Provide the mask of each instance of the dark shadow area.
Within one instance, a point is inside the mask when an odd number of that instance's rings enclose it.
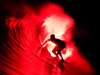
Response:
[[[97,23],[96,18],[96,6],[93,6],[94,3],[95,5],[95,1],[92,5],[92,1],[91,3],[88,1],[84,0],[84,1],[82,0],[82,2],[80,2],[77,0],[76,3],[74,1],[74,0],[73,1],[73,4],[69,4],[68,7],[66,3],[64,7],[66,12],[70,13],[71,16],[75,19],[76,23],[76,31],[79,32],[75,34],[75,41],[77,45],[80,49],[80,51],[87,59],[91,64],[96,71],[97,75],[99,75],[99,73],[97,69],[98,63],[97,65],[97,61],[98,45],[99,42],[98,39],[99,41],[98,36],[97,30],[98,28],[98,24],[95,23]],[[62,5],[64,5],[63,3]]]

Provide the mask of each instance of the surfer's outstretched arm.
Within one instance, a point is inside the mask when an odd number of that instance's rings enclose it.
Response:
[[[50,39],[47,40],[42,44],[41,45],[39,48],[43,47],[49,40],[50,42]]]

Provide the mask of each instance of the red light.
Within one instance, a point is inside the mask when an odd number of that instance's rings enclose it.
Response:
[[[8,56],[4,56],[0,54],[0,71],[4,71],[8,73],[6,74],[13,75],[83,75],[81,74],[88,75],[94,72],[87,60],[79,53],[78,49],[75,45],[74,41],[72,39],[73,36],[72,31],[75,26],[74,25],[75,23],[73,19],[66,13],[63,10],[61,6],[51,3],[49,3],[45,5],[44,4],[42,8],[41,6],[39,12],[38,10],[38,15],[36,14],[35,13],[33,9],[27,5],[26,4],[22,10],[24,10],[24,13],[26,13],[23,18],[18,18],[14,17],[17,15],[11,16],[9,17],[11,18],[7,18],[6,26],[4,26],[8,28],[7,36],[8,36],[6,43],[4,42],[3,47],[4,49],[2,50],[7,50],[7,52],[6,52]],[[39,46],[46,40],[50,37],[50,34],[54,34],[57,36],[55,37],[65,41],[67,46],[62,52],[63,56],[63,57],[68,64],[65,64],[64,62],[64,69],[58,67],[60,66],[58,65],[57,64],[55,68],[55,62],[56,60],[52,58],[56,56],[52,53],[53,48],[57,45],[53,44],[55,43],[49,42],[41,49],[38,49],[38,45]],[[40,55],[37,54],[40,52]],[[48,58],[51,57],[51,59]],[[20,11],[19,9],[18,11]]]

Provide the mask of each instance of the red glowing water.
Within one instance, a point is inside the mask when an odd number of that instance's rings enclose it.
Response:
[[[47,3],[49,4],[43,4],[45,5],[41,6],[38,12],[38,16],[35,12],[30,6],[26,5],[22,6],[23,7],[16,10],[20,11],[22,10],[24,11],[20,13],[25,13],[25,15],[24,16],[20,18],[16,18],[16,15],[13,15],[6,19],[6,23],[5,27],[9,28],[8,29],[7,34],[7,41],[2,43],[3,44],[2,49],[3,49],[7,52],[6,53],[5,55],[0,54],[0,71],[6,72],[7,74],[8,75],[92,75],[94,71],[91,66],[85,58],[79,53],[79,49],[75,46],[75,43],[72,38],[73,36],[72,30],[75,28],[75,22],[73,18],[71,16],[64,12],[63,8],[58,5],[51,3]],[[64,63],[64,68],[59,67],[60,65],[55,64],[57,63],[56,59],[53,57],[55,57],[52,52],[53,47],[54,49],[55,44],[50,43],[50,42],[44,47],[40,49],[38,49],[39,46],[47,39],[48,39],[50,34],[52,34],[53,32],[56,36],[58,38],[62,39],[66,42],[67,46],[63,51],[63,57],[67,63]],[[55,62],[56,60],[56,63]]]

